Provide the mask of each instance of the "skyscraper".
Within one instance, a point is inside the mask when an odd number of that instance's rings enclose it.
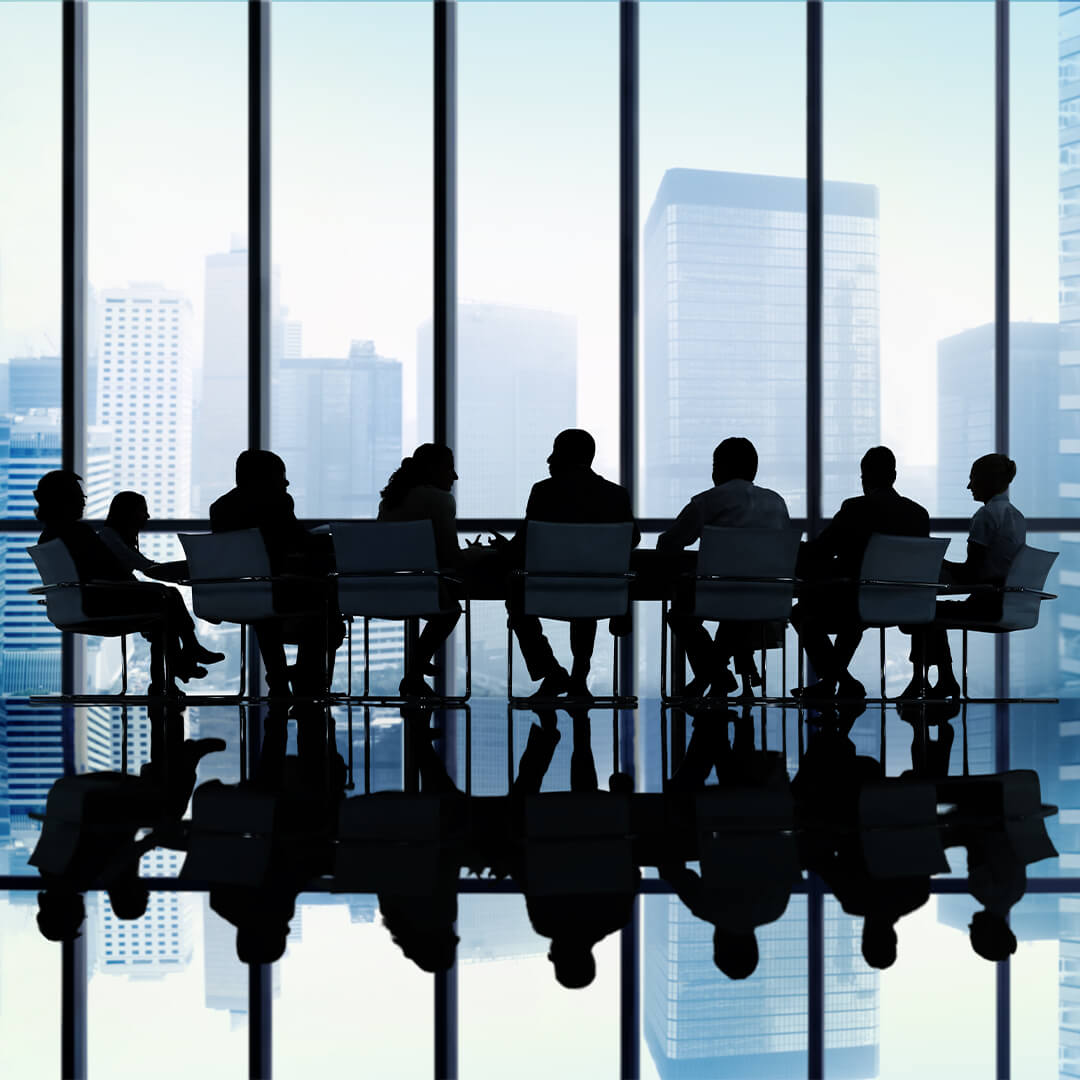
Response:
[[[377,514],[380,491],[402,457],[401,433],[402,415],[401,363],[378,355],[372,341],[353,341],[346,358],[305,358],[284,356],[274,364],[271,422],[272,446],[286,461],[298,515],[313,517],[326,516],[372,518]]]
[[[761,482],[786,496],[793,513],[805,513],[806,184],[798,178],[674,168],[665,172],[644,230],[644,511],[651,516],[672,516],[697,492],[708,486],[712,449],[726,435],[743,435],[755,442],[761,461]],[[829,181],[824,186],[823,498],[826,509],[855,490],[861,453],[879,440],[878,197],[874,186]]]
[[[194,338],[192,303],[181,293],[155,284],[135,284],[126,289],[107,289],[102,295],[103,314],[99,343],[99,412],[101,424],[113,432],[113,490],[135,489],[145,495],[153,518],[185,518],[191,512],[192,381]]]

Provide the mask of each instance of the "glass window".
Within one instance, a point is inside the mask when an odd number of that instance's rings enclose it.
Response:
[[[112,454],[105,481],[110,492],[127,489],[144,492],[154,518],[180,518],[206,514],[210,502],[233,485],[233,459],[246,442],[247,300],[247,163],[246,6],[239,2],[130,4],[105,0],[90,5],[88,25],[88,260],[92,287],[87,412]],[[132,323],[143,314],[153,326],[138,345],[131,340],[125,366],[102,354],[101,318]],[[148,449],[164,441],[176,454],[171,464],[146,457]],[[131,412],[125,405],[172,405],[167,417]],[[99,396],[106,375],[115,376],[110,400]],[[139,155],[127,153],[133,128],[139,131]],[[170,379],[167,391],[157,380]]]
[[[742,435],[753,439],[760,457],[759,483],[783,494],[793,515],[805,514],[805,120],[805,10],[800,3],[645,3],[641,4],[640,185],[642,308],[642,425],[639,437],[642,491],[638,509],[651,516],[673,517],[693,494],[710,486],[711,451],[725,436]]]
[[[273,248],[275,265],[271,361],[271,445],[285,459],[300,516],[376,517],[380,491],[404,454],[428,435],[430,416],[418,421],[416,348],[419,329],[432,315],[432,16],[423,4],[282,2],[273,12]],[[363,74],[358,78],[357,57],[363,55]]]
[[[846,295],[837,297],[838,336],[830,356],[828,295],[826,305],[824,513],[831,514],[842,498],[859,493],[857,460],[868,446],[880,441],[893,448],[899,462],[897,489],[939,514],[965,513],[969,504],[965,487],[974,444],[992,450],[993,383],[984,374],[992,364],[994,297],[994,5],[989,3],[884,3],[829,3],[824,16],[824,138],[828,237],[828,183],[864,185],[874,205],[871,252],[839,256],[848,279]],[[869,299],[879,280],[880,333],[854,319],[862,296]],[[848,375],[848,360],[865,352],[866,363],[880,372],[861,385]],[[919,64],[881,63],[884,57],[919,56]],[[876,421],[857,407],[864,401],[881,410]],[[850,214],[839,218],[849,228]]]

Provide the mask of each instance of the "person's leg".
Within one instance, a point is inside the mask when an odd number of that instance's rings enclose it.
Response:
[[[861,641],[865,627],[858,623],[854,622],[839,626],[836,634],[833,653],[838,689],[842,696],[846,694],[865,694],[865,690],[859,682],[850,675],[848,668]]]
[[[570,620],[570,643],[573,660],[570,677],[573,684],[572,693],[587,693],[587,678],[591,665],[591,660],[595,644],[598,623],[596,619],[579,618]]]
[[[670,612],[668,618],[668,624],[674,636],[682,646],[694,676],[690,688],[704,692],[717,674],[716,665],[716,654],[713,641],[705,627],[702,619],[689,615]]]
[[[819,682],[827,689],[834,688],[837,676],[833,647],[826,630],[827,624],[823,616],[814,609],[798,603],[792,610],[791,620],[796,629],[810,665]]]
[[[421,679],[425,669],[432,661],[438,651],[450,636],[460,618],[461,611],[438,615],[428,620],[419,636],[411,666],[411,672]]]
[[[595,761],[591,744],[591,727],[589,715],[586,710],[575,710],[572,714],[572,749],[570,773],[571,790],[576,792],[587,791],[598,791],[599,787]]]
[[[254,623],[256,636],[264,667],[266,681],[271,695],[285,695],[289,693],[288,671],[284,647],[283,628],[279,620]]]
[[[508,606],[508,616],[511,629],[517,639],[531,679],[558,682],[563,690],[568,684],[570,678],[558,662],[545,635],[539,617],[523,614],[518,601],[509,601]]]
[[[555,709],[536,711],[540,723],[530,727],[526,746],[520,758],[517,775],[512,784],[512,794],[518,795],[535,794],[539,793],[544,778],[551,764],[560,736],[557,726]]]

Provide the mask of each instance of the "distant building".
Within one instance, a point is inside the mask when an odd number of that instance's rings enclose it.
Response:
[[[354,341],[346,358],[313,358],[283,357],[274,364],[271,421],[271,447],[285,459],[298,515],[308,517],[375,518],[378,509],[379,493],[401,461],[402,381],[400,362],[378,355],[372,341]]]
[[[760,483],[782,493],[794,514],[805,514],[806,212],[804,179],[689,169],[666,171],[644,227],[643,511],[650,516],[671,517],[696,493],[709,485],[712,449],[726,436],[750,437],[760,454]],[[857,489],[858,463],[865,450],[879,441],[878,191],[871,185],[827,181],[824,186],[823,504],[826,511]]]
[[[110,289],[101,293],[102,319],[99,341],[99,413],[101,424],[111,430],[113,437],[113,491],[134,490],[145,494],[152,518],[186,518],[191,514],[192,370],[194,366],[194,318],[191,303],[184,294],[153,284],[137,284],[125,289]]]

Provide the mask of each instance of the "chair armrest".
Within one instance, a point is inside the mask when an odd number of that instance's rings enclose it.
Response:
[[[515,569],[511,571],[512,576],[524,578],[529,577],[562,579],[567,578],[592,578],[603,580],[624,579],[629,580],[637,578],[638,574],[634,571],[618,572],[586,571],[565,570],[553,571],[532,571],[521,569]]]
[[[268,576],[234,576],[232,577],[197,578],[179,579],[175,584],[187,586],[218,584],[233,584],[249,582],[256,582],[271,583],[279,578]]]
[[[802,580],[795,577],[783,577],[779,576],[769,577],[742,575],[710,575],[691,573],[687,572],[678,576],[697,581],[710,581],[740,583],[785,584],[801,584]]]

